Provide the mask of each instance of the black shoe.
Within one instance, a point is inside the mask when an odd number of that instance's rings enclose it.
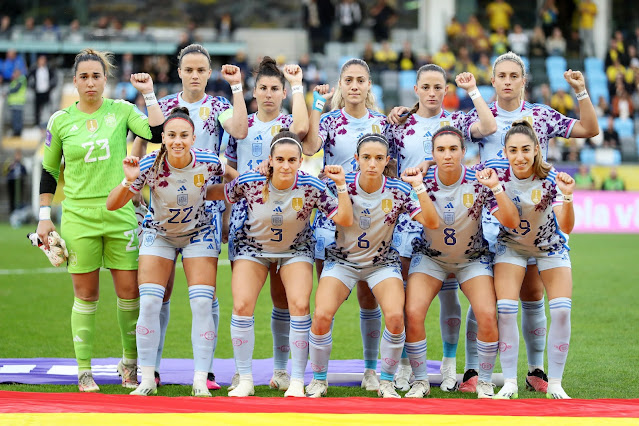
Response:
[[[471,393],[475,393],[478,379],[478,373],[475,369],[470,369],[465,372],[461,383],[458,388],[460,392]]]
[[[161,385],[160,375],[159,372],[155,371],[154,370],[154,375],[155,379],[156,387],[160,387]]]
[[[537,368],[532,372],[528,372],[526,380],[526,389],[532,391],[547,393],[548,383],[548,378],[546,374],[543,370]]]

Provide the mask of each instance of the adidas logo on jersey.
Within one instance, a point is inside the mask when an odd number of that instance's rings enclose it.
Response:
[[[76,342],[83,342],[83,341],[80,337],[76,335],[75,337],[74,335],[73,341]]]
[[[370,213],[369,209],[364,209],[366,210],[363,210],[361,214],[368,215],[370,215]]]
[[[213,244],[212,243],[208,245],[207,249],[210,250],[214,250],[215,248]]]
[[[422,137],[427,138],[432,138],[432,133],[429,131]]]
[[[280,206],[276,207],[273,211],[279,213],[281,213],[283,211],[281,207]]]
[[[253,140],[258,141],[262,141],[263,139],[261,135],[259,135]]]
[[[187,190],[187,189],[183,184],[179,189],[178,187],[178,191],[183,192]]]
[[[447,209],[452,209],[454,208],[453,204],[449,202],[445,207]]]
[[[517,202],[517,203],[521,202],[519,197],[517,195],[513,200],[513,202]]]
[[[78,129],[77,125],[73,125],[73,127],[68,131],[73,132],[78,130]]]

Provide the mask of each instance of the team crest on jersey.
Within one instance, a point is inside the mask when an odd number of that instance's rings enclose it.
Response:
[[[212,110],[208,107],[202,106],[199,110],[199,117],[204,121],[205,121],[209,118],[211,111]]]
[[[474,197],[472,193],[464,193],[462,198],[463,204],[465,207],[470,208],[473,206],[474,201]]]
[[[372,133],[374,133],[381,134],[381,130],[379,125],[377,124],[373,124],[372,127]]]
[[[116,119],[115,114],[111,113],[105,115],[104,120],[105,124],[109,127],[115,127],[116,125]]]
[[[198,174],[194,176],[194,185],[199,188],[203,186],[205,182],[204,181],[204,175],[202,174]]]
[[[277,124],[271,127],[271,136],[275,136],[276,135],[280,132],[281,128],[281,125]]]
[[[453,212],[444,212],[443,217],[444,215],[444,221],[446,225],[450,225],[454,224],[455,220],[455,213]]]
[[[383,199],[381,205],[383,212],[387,214],[391,212],[393,207],[393,200],[391,199]]]
[[[188,203],[188,194],[178,194],[177,197],[177,204],[180,206],[186,206]]]
[[[294,197],[296,198],[293,198],[291,204],[292,208],[296,211],[300,211],[303,207],[303,198],[298,197]]]
[[[370,217],[362,216],[361,218],[360,216],[359,224],[360,228],[364,230],[370,228],[371,220],[371,218]]]
[[[258,157],[262,155],[262,144],[260,143],[253,143],[252,146],[252,154],[254,157]]]
[[[522,119],[528,122],[532,126],[534,125],[533,118],[532,116],[526,116],[522,117]]]
[[[540,189],[536,189],[531,192],[531,198],[532,202],[536,205],[536,204],[540,203],[541,199],[541,191]]]
[[[98,123],[96,119],[90,119],[86,121],[86,127],[88,131],[93,133],[93,132],[97,131],[98,127]]]
[[[144,240],[143,242],[144,246],[148,247],[152,246],[156,237],[155,233],[151,232],[149,232],[144,234]]]
[[[273,226],[282,226],[283,222],[283,216],[281,215],[272,215],[271,218],[271,222]]]
[[[450,126],[450,121],[441,121],[440,124],[440,129],[441,127]]]

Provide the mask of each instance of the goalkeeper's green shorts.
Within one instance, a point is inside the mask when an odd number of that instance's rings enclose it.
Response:
[[[136,270],[138,266],[138,238],[137,231],[138,225],[133,204],[129,202],[119,210],[109,212],[106,208],[106,198],[101,197],[90,199],[65,199],[62,204],[63,209],[60,234],[65,241],[69,252],[68,269],[69,273],[87,273],[103,267],[110,269],[127,270]]]

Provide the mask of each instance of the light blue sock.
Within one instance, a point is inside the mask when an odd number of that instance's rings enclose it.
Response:
[[[273,339],[273,347],[274,369],[286,371],[290,352],[292,348],[289,342],[289,332],[291,329],[291,318],[288,309],[281,309],[273,307],[271,319],[271,328]]]
[[[240,375],[252,374],[252,359],[255,341],[254,330],[254,317],[232,315],[231,324],[231,335],[233,346],[236,370]]]
[[[406,342],[405,347],[412,369],[414,375],[416,380],[428,380],[426,355],[427,353],[427,339],[415,342]]]
[[[136,330],[136,336],[139,365],[146,367],[155,366],[160,338],[160,313],[162,305],[162,300],[164,296],[165,288],[159,284],[145,283],[139,286],[140,298],[140,310]]]
[[[517,323],[518,305],[518,300],[501,299],[497,301],[498,317],[500,360],[503,373],[505,379],[517,379],[517,370],[519,347],[519,335]]]
[[[466,319],[466,335],[465,358],[465,371],[472,369],[478,372],[479,368],[479,365],[477,349],[477,336],[478,326],[472,309],[469,305],[469,307]]]
[[[360,308],[360,326],[363,345],[363,355],[366,369],[377,370],[377,362],[379,351],[382,319],[381,321],[382,314],[379,305],[377,308],[369,310]]]
[[[500,342],[483,342],[477,339],[477,350],[479,367],[478,376],[478,380],[490,383],[492,382],[492,374],[496,361],[499,343]]]
[[[310,314],[302,316],[290,316],[290,342],[289,344],[291,353],[292,365],[291,378],[304,380],[304,374],[308,360],[309,354],[309,333],[312,323]]]
[[[459,339],[461,320],[461,307],[458,295],[459,285],[456,278],[447,278],[443,283],[440,291],[438,295],[440,303],[440,327],[443,346],[443,356],[449,358],[455,358]]]
[[[215,287],[206,285],[193,285],[188,287],[188,290],[192,315],[192,332],[191,336],[193,349],[194,363],[194,370],[197,372],[208,372],[213,354],[215,328],[211,311]]]
[[[212,316],[214,324],[214,329],[215,333],[213,345],[213,350],[209,372],[213,373],[214,371],[213,367],[215,351],[217,346],[218,339],[219,321],[219,299],[216,297],[212,302]]]
[[[405,342],[405,330],[398,334],[392,334],[385,327],[380,347],[381,359],[382,359],[381,368],[381,380],[385,380],[392,381],[398,365]]]
[[[170,317],[170,300],[162,303],[162,306],[160,312],[160,339],[156,359],[155,367],[155,371],[160,372],[160,367],[163,351],[165,339]]]
[[[309,334],[309,344],[310,348],[309,350],[311,366],[313,371],[314,379],[321,380],[326,380],[329,361],[332,348],[332,335],[330,331],[323,335],[316,335],[311,331]]]
[[[571,306],[572,302],[570,298],[561,297],[549,300],[549,306],[551,321],[548,339],[549,352],[548,353],[548,378],[558,379],[562,379],[568,353],[571,334]]]
[[[536,366],[543,367],[544,363],[544,354],[546,343],[547,320],[543,297],[540,301],[522,301],[522,331],[526,347],[528,362],[529,366]]]

